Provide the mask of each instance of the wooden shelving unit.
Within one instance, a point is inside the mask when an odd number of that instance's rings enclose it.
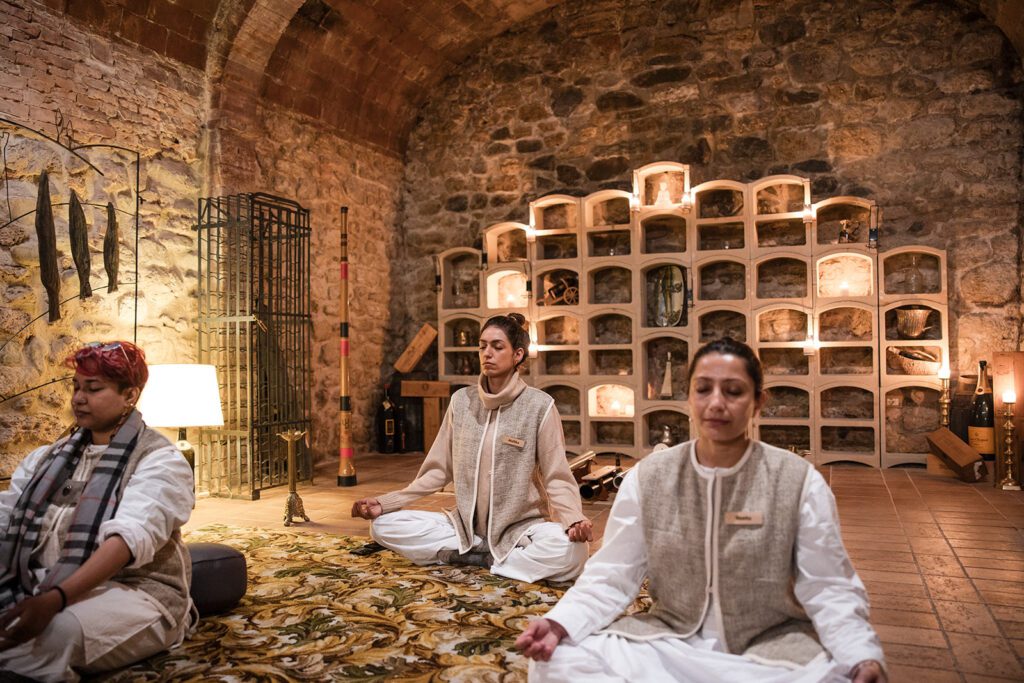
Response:
[[[755,347],[765,366],[769,403],[755,423],[756,437],[782,447],[812,453],[816,462],[853,461],[881,467],[925,460],[924,433],[938,426],[938,366],[948,361],[948,313],[945,253],[925,247],[904,247],[880,253],[866,244],[874,203],[857,197],[834,197],[812,204],[808,180],[790,175],[768,177],[749,184],[720,179],[691,187],[688,166],[661,161],[634,171],[633,193],[608,189],[581,198],[554,194],[531,203],[529,224],[503,222],[484,229],[483,250],[455,248],[438,255],[439,363],[441,378],[457,385],[472,385],[480,369],[476,354],[480,326],[492,314],[517,310],[531,322],[531,359],[525,379],[555,397],[569,448],[641,457],[666,436],[679,442],[693,435],[685,379],[691,356],[701,344],[728,334]],[[861,225],[839,244],[842,220]],[[666,381],[666,364],[671,352],[671,374]]]

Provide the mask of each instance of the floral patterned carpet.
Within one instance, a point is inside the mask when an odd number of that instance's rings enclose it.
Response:
[[[523,681],[526,677],[526,662],[512,646],[529,617],[546,614],[565,589],[502,579],[479,567],[417,566],[387,550],[363,558],[349,553],[370,540],[364,538],[214,525],[187,534],[187,542],[221,542],[239,549],[248,559],[249,588],[240,605],[226,615],[202,619],[192,637],[175,650],[157,655],[114,676],[117,681],[199,681],[203,680],[322,681]]]

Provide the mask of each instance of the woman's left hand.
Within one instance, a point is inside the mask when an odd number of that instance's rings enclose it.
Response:
[[[593,529],[591,521],[587,519],[583,519],[572,524],[567,531],[568,536],[570,541],[575,542],[588,542],[593,540]]]
[[[44,631],[62,607],[62,599],[58,591],[51,589],[40,594],[23,600],[9,609],[0,616],[0,651],[5,650],[34,638]]]
[[[888,679],[882,667],[881,663],[876,660],[863,660],[853,667],[851,676],[853,683],[887,683]]]

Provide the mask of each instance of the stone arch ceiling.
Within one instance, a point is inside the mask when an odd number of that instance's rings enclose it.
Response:
[[[263,99],[323,121],[345,135],[400,155],[420,107],[433,89],[484,41],[497,36],[532,15],[559,4],[560,0],[361,0],[306,0],[281,36],[269,60],[260,93]]]
[[[127,3],[122,0],[36,0],[100,31],[206,70],[214,84],[212,95],[214,125],[229,124],[222,119],[236,116],[258,98],[322,121],[342,135],[400,156],[419,111],[435,87],[480,46],[523,21],[566,0],[218,0],[143,0]],[[919,0],[923,2],[948,2],[982,12],[1005,33],[1019,54],[1024,55],[1024,3],[1019,0]],[[720,7],[719,11],[750,12],[768,0],[650,0],[678,6],[679,11],[706,11],[706,7]],[[881,0],[858,0],[870,5]]]
[[[536,14],[566,0],[319,0],[305,0],[290,22],[271,53],[259,93],[264,100],[323,121],[343,135],[401,156],[420,109],[435,87],[482,44]],[[959,0],[958,4],[982,11],[1005,32],[1019,53],[1024,54],[1024,4],[1018,0]],[[750,11],[763,0],[734,0],[722,4],[723,11]],[[720,0],[665,0],[696,8]]]

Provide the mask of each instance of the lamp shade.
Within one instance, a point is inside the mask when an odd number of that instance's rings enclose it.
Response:
[[[147,425],[155,427],[179,428],[183,427],[220,426],[224,424],[215,367],[211,365],[189,364],[158,364],[149,366],[149,378],[137,406]]]

